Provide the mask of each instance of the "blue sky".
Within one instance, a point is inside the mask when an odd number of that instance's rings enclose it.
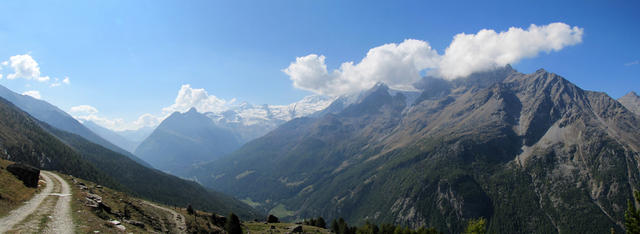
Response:
[[[28,54],[38,63],[42,76],[50,76],[49,82],[21,79],[6,79],[12,71],[7,65],[1,71],[0,84],[20,93],[37,89],[43,99],[67,111],[73,106],[90,105],[98,109],[101,116],[132,121],[144,113],[159,114],[163,108],[173,104],[179,89],[185,84],[204,89],[210,94],[226,100],[234,98],[256,104],[289,104],[311,93],[294,87],[289,77],[282,71],[299,57],[313,53],[326,56],[326,65],[330,71],[348,61],[359,62],[370,49],[388,43],[400,43],[409,38],[427,41],[434,49],[442,54],[457,33],[473,34],[482,29],[505,31],[512,27],[528,28],[530,24],[543,25],[558,22],[583,28],[582,42],[548,54],[543,52],[535,58],[522,60],[513,66],[521,72],[529,73],[541,68],[561,75],[585,89],[603,91],[616,98],[630,91],[640,92],[640,13],[640,2],[636,1],[325,1],[298,0],[281,1],[1,1],[0,6],[0,61],[8,60],[11,56]],[[70,83],[51,87],[57,77],[60,81],[69,76]]]

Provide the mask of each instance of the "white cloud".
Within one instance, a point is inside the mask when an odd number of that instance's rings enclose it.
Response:
[[[89,115],[86,115],[72,116],[82,122],[91,121],[101,126],[109,129],[114,130],[126,129],[124,127],[126,123],[122,118],[118,118],[112,119],[104,117],[99,116],[96,114],[87,114]]]
[[[41,76],[40,69],[38,64],[28,53],[23,55],[19,55],[11,56],[9,60],[10,62],[10,66],[14,69],[14,73],[7,75],[7,79],[15,79],[17,78],[32,79],[36,80],[40,82],[45,82],[51,79],[47,76]]]
[[[61,84],[66,84],[66,85],[70,84],[70,81],[68,77],[65,77],[61,82],[58,78],[54,78],[54,82],[52,83],[51,83],[50,87],[57,87],[63,85]]]
[[[21,94],[24,95],[30,96],[37,99],[41,99],[41,95],[39,91],[35,90],[28,90],[30,91],[26,91]]]
[[[88,105],[77,105],[79,106],[74,106],[70,108],[70,112],[72,113],[87,114],[94,114],[98,113],[98,111],[95,107]]]
[[[487,70],[519,62],[522,59],[535,57],[541,52],[559,51],[565,47],[577,44],[582,41],[583,29],[578,27],[572,27],[563,23],[552,23],[552,24],[541,26],[532,25],[526,30],[521,28],[511,27],[508,31],[498,33],[493,30],[484,29],[475,34],[468,34],[462,33],[455,36],[452,42],[446,50],[444,55],[440,63],[434,73],[448,79],[452,79],[467,76],[474,72]]]
[[[10,61],[4,61],[0,64],[3,66],[8,66],[9,62]]]
[[[145,113],[137,118],[133,123],[133,124],[136,128],[157,126],[160,122],[166,118],[166,116],[162,117],[155,116],[151,114],[147,113]]]
[[[637,60],[623,64],[626,66],[631,66],[640,64],[640,60]]]
[[[3,74],[0,74],[0,79],[4,78],[3,77]]]
[[[134,121],[127,121],[121,118],[110,118],[98,115],[99,112],[97,108],[89,105],[81,105],[77,106],[71,107],[69,112],[73,114],[73,117],[83,122],[87,121],[91,121],[101,126],[115,131],[119,131],[137,129],[144,127],[151,126],[157,126],[166,116],[159,117],[149,114],[144,114],[140,116]]]
[[[507,31],[498,33],[493,30],[484,29],[475,34],[467,34],[463,33],[456,35],[444,54],[440,55],[424,41],[409,39],[399,44],[387,44],[370,49],[366,56],[358,63],[350,62],[342,63],[339,68],[329,72],[325,62],[325,56],[312,54],[298,58],[282,71],[288,75],[293,82],[294,87],[326,95],[339,95],[354,92],[372,87],[375,83],[383,82],[395,89],[407,90],[413,88],[412,84],[421,78],[421,72],[427,71],[431,75],[447,79],[453,79],[466,76],[474,72],[484,71],[518,62],[522,59],[534,57],[541,52],[548,52],[557,51],[567,46],[578,44],[582,41],[583,28],[571,27],[563,23],[553,23],[548,25],[541,26],[531,25],[527,30],[513,27]]]
[[[289,67],[282,71],[290,77],[295,87],[326,95],[338,95],[353,92],[371,87],[379,82],[383,82],[395,89],[407,90],[414,89],[411,84],[420,79],[420,71],[435,66],[438,61],[438,53],[432,49],[428,43],[423,41],[408,39],[399,44],[391,43],[370,49],[366,56],[357,64],[350,62],[345,62],[337,69],[329,73],[326,66],[324,56],[313,54],[296,58],[296,62],[291,63]]]
[[[194,107],[200,112],[215,112],[227,110],[231,104],[235,103],[235,99],[229,100],[220,99],[213,95],[209,95],[206,90],[202,89],[197,89],[191,88],[189,84],[182,85],[175,100],[175,103],[161,110],[166,113],[171,113],[177,111],[184,112],[193,107]]]

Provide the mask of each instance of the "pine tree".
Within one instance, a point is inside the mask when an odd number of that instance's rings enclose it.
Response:
[[[339,233],[339,225],[336,219],[335,218],[332,222],[331,226],[331,230],[335,233]]]
[[[482,234],[486,233],[486,219],[484,218],[480,218],[478,219],[474,219],[470,220],[467,227],[464,232],[466,234]]]
[[[326,228],[326,224],[325,220],[321,217],[318,217],[316,221],[316,225],[315,226],[322,228]]]
[[[626,233],[640,233],[640,213],[636,208],[634,203],[630,199],[628,202],[628,207],[624,214],[625,222]],[[640,202],[640,191],[635,191],[634,193],[634,197],[636,202]]]
[[[396,228],[395,225],[386,223],[384,224],[382,224],[381,227],[380,233],[385,234],[393,234]]]

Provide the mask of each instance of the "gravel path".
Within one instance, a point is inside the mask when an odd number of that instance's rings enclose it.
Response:
[[[50,177],[46,174],[42,173],[41,175],[46,183],[45,188],[22,206],[10,212],[8,216],[0,219],[0,233],[3,233],[9,230],[15,225],[22,221],[29,215],[35,212],[40,205],[44,199],[48,197],[53,189],[54,185]]]
[[[69,185],[66,181],[56,174],[48,172],[44,172],[49,174],[53,177],[60,182],[62,188],[60,194],[51,194],[59,196],[52,216],[53,220],[48,223],[45,233],[53,233],[68,234],[74,233],[74,226],[73,221],[71,217],[71,210],[70,206],[71,198],[71,190]]]
[[[71,200],[70,188],[67,182],[59,176],[53,173],[45,171],[41,171],[41,175],[46,183],[45,188],[22,206],[10,212],[10,214],[0,220],[0,233],[4,233],[8,231],[20,233],[22,232],[49,233],[74,233],[74,225],[71,216],[70,202]]]
[[[144,203],[148,205],[167,212],[171,213],[173,217],[172,221],[176,223],[175,224],[176,230],[172,230],[171,233],[186,233],[186,228],[185,217],[182,215],[171,209],[167,208],[154,204],[150,202],[144,201]]]

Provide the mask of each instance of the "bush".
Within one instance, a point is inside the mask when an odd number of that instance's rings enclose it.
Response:
[[[193,208],[192,207],[190,203],[187,207],[187,210],[188,214],[193,215],[195,213]]]

